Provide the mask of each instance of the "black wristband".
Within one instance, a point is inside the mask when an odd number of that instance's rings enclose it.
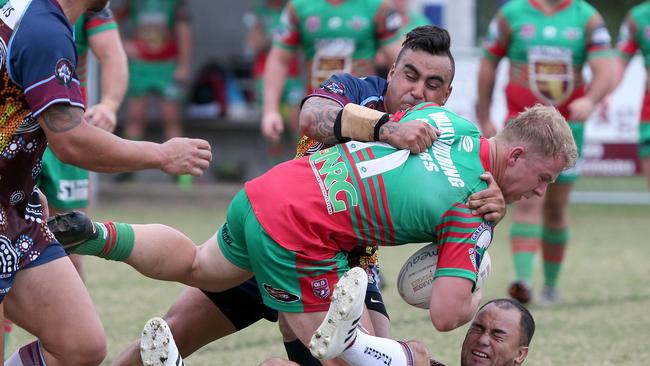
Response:
[[[382,126],[389,121],[390,117],[391,116],[387,113],[386,113],[378,120],[374,127],[374,133],[373,138],[374,136],[374,141],[379,141],[380,137],[380,130],[381,126]]]
[[[342,108],[338,113],[335,120],[333,128],[334,135],[337,140],[341,143],[345,143],[351,141],[351,139],[347,137],[343,137],[341,132],[342,126],[341,127],[342,122],[341,120],[343,112]]]

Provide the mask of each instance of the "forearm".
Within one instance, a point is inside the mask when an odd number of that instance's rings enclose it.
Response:
[[[125,140],[94,126],[89,125],[84,119],[82,109],[64,104],[57,104],[50,107],[38,117],[39,122],[47,135],[49,146],[58,158],[67,163],[98,172],[116,172],[154,168],[161,168],[165,162],[166,157],[159,145],[151,142]]]
[[[288,71],[288,67],[290,54],[289,51],[283,50],[277,47],[272,47],[266,62],[264,73],[263,109],[263,113],[272,113],[278,111],[281,94],[285,84]]]
[[[616,71],[615,73],[616,66],[612,57],[593,60],[589,64],[592,70],[593,78],[585,96],[591,100],[595,104],[601,101],[606,95],[610,93],[615,85]]]
[[[109,30],[94,35],[89,38],[90,47],[97,58],[100,66],[100,74],[101,88],[100,103],[107,106],[115,113],[122,102],[127,89],[128,79],[128,66],[127,57],[122,44],[118,30]]]
[[[101,81],[101,90],[100,103],[109,106],[113,112],[117,112],[124,98],[127,89],[128,79],[128,69],[126,56],[122,50],[122,53],[110,56],[108,60],[102,62],[100,79]]]
[[[482,57],[479,71],[478,82],[477,116],[481,124],[487,123],[491,120],[490,116],[492,95],[494,87],[496,75],[496,64]]]
[[[438,277],[434,281],[430,306],[430,314],[431,320],[435,328],[440,331],[449,331],[455,329],[471,320],[475,312],[480,301],[480,292],[472,294],[471,290],[473,283],[467,279],[456,277]]]
[[[180,22],[176,25],[176,32],[178,43],[179,50],[178,57],[178,67],[185,68],[189,69],[191,65],[192,43],[192,33],[190,24],[184,21]]]
[[[90,125],[85,122],[78,127],[73,135],[66,138],[69,146],[63,149],[56,148],[54,144],[50,143],[53,151],[63,162],[93,171],[105,173],[112,173],[148,169],[160,169],[163,165],[164,157],[159,144],[145,141],[136,141],[126,140],[103,130]]]

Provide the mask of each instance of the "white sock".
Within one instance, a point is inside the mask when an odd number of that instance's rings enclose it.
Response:
[[[372,366],[410,366],[414,365],[414,358],[411,350],[406,344],[391,339],[372,336],[357,329],[356,341],[339,356],[353,366],[367,365]]]

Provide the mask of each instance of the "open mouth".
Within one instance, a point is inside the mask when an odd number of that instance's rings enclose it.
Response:
[[[472,353],[472,355],[476,356],[476,357],[484,359],[488,359],[489,357],[486,353],[479,351],[473,350]]]

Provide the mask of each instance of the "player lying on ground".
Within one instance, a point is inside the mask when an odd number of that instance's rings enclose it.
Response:
[[[74,253],[94,255],[124,261],[148,277],[182,282],[188,285],[216,291],[228,289],[256,275],[265,304],[283,313],[293,331],[304,344],[308,344],[313,332],[324,318],[335,282],[349,269],[345,253],[356,246],[389,245],[434,241],[441,246],[429,309],[433,326],[442,332],[454,329],[470,320],[480,300],[480,291],[472,293],[482,255],[491,242],[493,225],[473,215],[467,205],[467,197],[487,186],[478,176],[486,171],[491,171],[507,202],[513,202],[523,197],[540,196],[563,169],[573,166],[577,157],[576,147],[566,122],[552,107],[537,106],[524,112],[490,140],[482,139],[474,124],[440,107],[420,104],[404,115],[401,121],[418,120],[427,121],[443,133],[427,152],[415,154],[380,143],[365,143],[353,141],[321,151],[311,156],[283,163],[265,174],[247,183],[244,190],[237,194],[229,208],[226,222],[215,235],[199,247],[183,234],[165,225],[132,225],[120,223],[95,224],[98,235],[73,249]],[[63,243],[75,242],[75,230],[57,230],[55,221],[54,228]],[[406,359],[395,356],[393,365],[406,364]],[[303,212],[314,213],[306,217]]]
[[[480,308],[467,331],[461,350],[461,366],[477,366],[486,364],[500,366],[522,364],[528,355],[528,350],[535,328],[535,322],[530,312],[517,301],[509,299],[495,299],[489,301]],[[363,303],[352,300],[363,296],[363,286],[352,287],[355,281],[353,275],[344,277],[338,284],[326,319],[317,332],[322,340],[327,329],[346,334],[352,330],[353,334],[349,342],[342,343],[346,348],[337,354],[345,360],[348,353],[354,354],[356,339],[372,337],[356,327],[351,325],[353,321],[337,321],[335,327],[328,326],[330,320],[344,308],[352,319],[363,310]],[[152,366],[171,366],[184,364],[169,327],[162,318],[152,318],[145,325],[141,338],[141,357],[144,364]],[[430,352],[423,343],[413,340],[401,342],[405,356],[410,358],[413,365],[432,366],[444,366],[443,364],[430,358]],[[294,366],[298,364],[283,359],[273,358],[263,362],[260,366]],[[347,304],[355,304],[357,308],[344,306]],[[347,290],[344,294],[339,290],[344,288]],[[354,274],[355,268],[347,272]]]

